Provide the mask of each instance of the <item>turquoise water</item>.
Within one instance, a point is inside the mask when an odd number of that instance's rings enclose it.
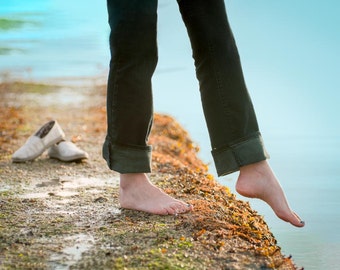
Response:
[[[266,220],[286,255],[291,254],[297,265],[310,269],[336,269],[340,263],[340,236],[338,232],[340,217],[339,209],[340,205],[340,173],[338,149],[340,148],[339,107],[339,82],[337,78],[339,69],[333,62],[340,62],[335,49],[337,44],[323,36],[324,43],[311,42],[308,32],[304,32],[303,38],[297,38],[297,29],[302,26],[295,21],[294,29],[284,24],[289,29],[283,29],[279,14],[274,10],[257,14],[253,5],[245,6],[243,1],[228,1],[228,7],[230,20],[238,43],[246,79],[257,113],[266,146],[271,155],[271,164],[281,181],[291,205],[306,220],[306,228],[297,229],[277,219],[266,205],[256,200],[251,200],[252,205]],[[106,79],[109,57],[106,1],[33,0],[27,1],[13,0],[0,2],[0,79],[21,78],[36,80],[63,80],[67,83],[69,79],[89,77]],[[207,163],[212,164],[208,137],[201,108],[197,82],[195,77],[189,42],[175,2],[171,0],[159,0],[159,64],[153,80],[155,111],[173,115],[189,132],[192,137],[201,147],[200,157]],[[237,173],[218,179],[221,183],[233,188]],[[317,68],[312,67],[304,41],[308,41],[309,50],[313,50],[313,63]],[[265,20],[266,16],[277,16],[277,21],[273,20],[270,27]],[[264,37],[275,35],[280,37],[270,42]],[[302,57],[299,61],[295,61],[296,54]],[[259,28],[268,30],[264,35]],[[291,46],[291,40],[295,41],[295,47]],[[211,174],[216,174],[211,165]],[[324,87],[330,83],[333,87]],[[281,31],[279,36],[276,27]]]
[[[23,22],[22,26],[7,30],[2,30],[0,25],[0,72],[4,75],[9,70],[12,77],[23,77],[28,79],[66,77],[95,76],[106,71],[108,54],[107,41],[107,31],[105,1],[94,5],[92,1],[66,1],[60,0],[50,1],[35,0],[25,1],[15,0],[7,1],[1,0],[0,9],[0,17],[9,20],[19,20]]]

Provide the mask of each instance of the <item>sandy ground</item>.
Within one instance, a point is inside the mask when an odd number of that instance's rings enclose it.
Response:
[[[176,121],[170,117],[157,115],[150,140],[154,148],[152,181],[163,188],[170,194],[194,204],[195,212],[179,216],[155,216],[134,211],[121,209],[118,204],[118,175],[109,170],[101,156],[101,146],[105,136],[106,123],[105,106],[105,87],[94,82],[83,86],[58,86],[33,83],[17,83],[13,82],[0,84],[0,226],[0,269],[298,269],[290,258],[282,254],[264,220],[244,202],[236,200],[226,187],[219,185],[207,171],[207,167],[197,157],[197,147]],[[67,163],[49,158],[46,153],[34,161],[20,164],[11,162],[11,154],[21,146],[34,131],[51,119],[57,120],[64,131],[67,138],[89,154],[89,160]]]

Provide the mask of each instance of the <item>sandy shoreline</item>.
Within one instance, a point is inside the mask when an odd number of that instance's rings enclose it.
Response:
[[[157,114],[150,141],[154,148],[152,181],[163,187],[168,193],[192,203],[196,210],[192,213],[177,217],[169,216],[161,217],[120,209],[117,200],[117,175],[109,170],[101,156],[101,145],[104,139],[106,126],[105,105],[105,86],[94,84],[86,87],[46,85],[42,84],[9,82],[0,84],[0,109],[1,115],[0,132],[0,269],[186,269],[298,269],[290,258],[284,256],[264,220],[244,202],[235,199],[226,187],[219,185],[207,171],[207,167],[197,156],[197,147],[190,139],[189,134],[171,117]],[[81,163],[65,163],[49,159],[45,154],[33,162],[22,164],[14,164],[10,162],[11,155],[35,130],[50,119],[56,119],[62,127],[67,138],[89,153],[89,160]]]

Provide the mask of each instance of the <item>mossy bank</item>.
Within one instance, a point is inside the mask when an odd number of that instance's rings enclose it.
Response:
[[[26,83],[11,82],[0,84],[0,110],[1,114],[0,131],[0,269],[297,269],[290,257],[285,257],[262,217],[250,208],[249,204],[239,200],[225,187],[220,185],[208,172],[207,167],[197,156],[198,148],[184,129],[170,116],[156,115],[150,141],[153,146],[153,172],[150,176],[151,180],[170,194],[194,205],[194,212],[176,216],[156,216],[130,210],[120,209],[118,203],[118,175],[109,170],[101,156],[101,146],[104,139],[106,126],[105,101],[105,86],[94,84],[90,86],[71,87]],[[89,153],[90,159],[80,163],[65,163],[50,159],[44,154],[35,161],[19,164],[11,163],[11,155],[40,126],[52,118],[57,120],[70,140]]]

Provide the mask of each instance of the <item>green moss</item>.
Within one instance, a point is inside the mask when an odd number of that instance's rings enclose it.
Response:
[[[30,252],[14,252],[7,256],[10,257],[12,261],[10,264],[5,263],[3,266],[6,267],[3,269],[46,269],[46,266],[44,262],[40,262],[44,256],[42,251],[40,254],[34,254]]]
[[[137,254],[116,258],[113,260],[112,265],[105,265],[107,266],[114,267],[114,269],[197,269],[201,261],[198,260],[194,262],[192,259],[186,256],[180,252],[175,252],[171,254],[163,253],[165,252],[161,249],[154,248],[146,251],[142,254]]]

